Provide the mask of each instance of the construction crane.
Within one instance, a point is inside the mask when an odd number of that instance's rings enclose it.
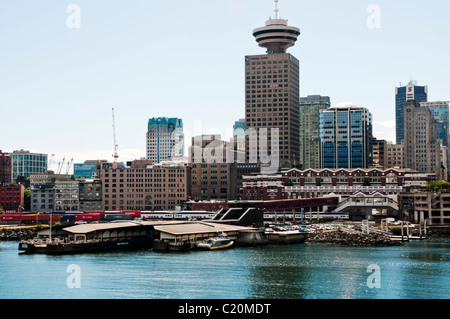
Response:
[[[70,161],[69,163],[68,161],[67,168],[65,174],[68,175],[69,171],[70,168],[73,162],[73,157]]]
[[[65,162],[65,156],[62,161],[63,162],[59,162],[58,165],[58,169],[57,174],[60,174]]]
[[[112,114],[113,126],[113,130],[114,148],[114,152],[113,156],[114,160],[114,163],[117,163],[117,160],[119,156],[118,153],[118,145],[116,140],[116,136],[115,119],[114,108],[112,108]]]

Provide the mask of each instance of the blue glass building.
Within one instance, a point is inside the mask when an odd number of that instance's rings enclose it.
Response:
[[[96,162],[94,163],[82,163],[84,164],[79,163],[75,163],[74,166],[74,174],[75,178],[93,178],[96,176],[97,170],[97,164]]]
[[[420,103],[420,106],[429,108],[431,112],[431,117],[436,121],[437,127],[437,138],[441,140],[444,146],[449,147],[449,101],[437,101],[435,102],[424,102]]]
[[[406,86],[396,88],[396,143],[400,145],[403,139],[404,141],[404,106],[407,101],[416,100],[416,106],[419,106],[421,102],[428,102],[428,86],[418,86],[411,82]]]
[[[16,180],[19,176],[27,178],[35,174],[43,174],[47,173],[48,165],[48,154],[30,153],[30,151],[21,150],[17,150],[10,154],[12,163],[11,172],[11,179],[12,181]]]
[[[320,121],[321,157],[321,168],[367,168],[371,165],[372,159],[372,114],[365,108],[351,105],[347,105],[342,107],[333,107],[320,112]]]

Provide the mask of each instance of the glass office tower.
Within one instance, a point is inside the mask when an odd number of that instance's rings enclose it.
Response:
[[[404,141],[404,106],[406,102],[413,100],[416,102],[416,106],[419,106],[421,102],[428,102],[428,86],[418,86],[411,82],[406,86],[396,88],[396,143],[400,145],[403,139]]]
[[[437,138],[441,140],[444,146],[449,146],[449,101],[437,101],[435,102],[424,102],[420,103],[420,106],[429,108],[431,112],[431,117],[436,121],[437,125]]]
[[[372,159],[372,116],[368,109],[361,107],[350,105],[342,107],[334,107],[321,111],[320,116],[321,159],[321,168],[367,168],[371,165]]]
[[[320,151],[319,120],[320,111],[328,109],[331,106],[330,97],[317,95],[312,95],[300,98],[299,116],[300,122],[300,161],[304,168],[311,168],[316,169],[320,168]]]

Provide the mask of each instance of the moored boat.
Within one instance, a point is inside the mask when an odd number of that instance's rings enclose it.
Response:
[[[225,235],[221,235],[216,237],[212,237],[202,242],[197,244],[197,248],[203,250],[214,250],[225,249],[231,247],[234,243],[229,237]]]

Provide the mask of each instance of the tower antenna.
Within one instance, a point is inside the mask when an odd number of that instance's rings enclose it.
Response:
[[[275,13],[275,19],[278,19],[278,11],[279,13],[278,6],[278,1],[280,0],[274,0],[275,2],[275,11],[274,9]]]
[[[118,145],[116,139],[116,134],[115,119],[114,108],[112,108],[112,112],[113,130],[114,148],[114,152],[113,156],[114,160],[114,164],[118,163],[117,162],[118,156],[119,158],[118,151]]]

